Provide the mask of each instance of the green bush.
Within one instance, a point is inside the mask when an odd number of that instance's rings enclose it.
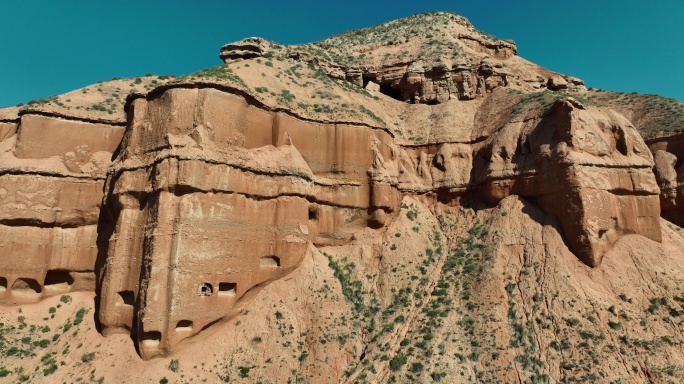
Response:
[[[91,361],[94,359],[95,353],[93,352],[89,352],[91,353],[86,353],[82,355],[81,360],[82,362],[86,363]]]
[[[611,329],[616,330],[621,330],[622,328],[622,326],[620,322],[616,322],[610,321],[609,322],[608,324]]]
[[[406,355],[400,353],[396,355],[390,360],[390,367],[392,371],[397,371],[402,368],[401,367],[407,363],[407,359]]]
[[[294,99],[296,97],[288,90],[284,90],[281,92],[281,96],[287,101],[290,101]]]

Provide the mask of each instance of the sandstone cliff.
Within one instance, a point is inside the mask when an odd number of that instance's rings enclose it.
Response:
[[[0,318],[20,324],[3,330],[5,345],[28,337],[26,345],[4,353],[17,378],[74,380],[94,367],[109,381],[158,380],[162,374],[228,380],[295,382],[566,382],[667,381],[682,375],[680,286],[684,245],[680,228],[660,218],[679,221],[678,140],[645,141],[631,120],[588,93],[581,80],[551,72],[519,57],[515,44],[478,32],[466,19],[448,12],[414,16],[300,46],[284,46],[253,37],[220,48],[223,65],[177,78],[119,79],[93,86],[99,91],[77,91],[25,107],[4,109],[0,115],[0,242],[5,259],[0,268]],[[40,357],[44,370],[25,372],[20,356]],[[138,369],[112,372],[107,355]],[[89,345],[85,355],[68,352],[73,338]],[[71,370],[58,369],[54,359],[60,350]],[[28,314],[19,321],[11,313],[18,303]],[[31,323],[50,312],[45,330]],[[61,329],[49,339],[30,341],[54,329]],[[129,93],[122,109],[116,102]]]

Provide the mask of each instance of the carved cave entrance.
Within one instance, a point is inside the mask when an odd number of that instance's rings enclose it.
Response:
[[[202,296],[210,296],[212,293],[213,295],[213,286],[209,283],[202,283],[199,287],[199,295]]]

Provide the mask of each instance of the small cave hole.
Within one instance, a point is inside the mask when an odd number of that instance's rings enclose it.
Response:
[[[213,294],[213,286],[209,283],[202,283],[199,287],[199,295],[202,296],[209,296]]]
[[[8,282],[7,283],[7,279],[4,277],[0,277],[0,292],[2,292],[6,291]]]
[[[614,134],[616,142],[616,148],[622,155],[627,156],[628,154],[628,141],[623,130],[621,128],[617,128],[615,134]]]
[[[266,256],[260,258],[260,267],[263,268],[275,268],[280,267],[280,258],[276,256]]]
[[[133,291],[127,290],[126,291],[122,291],[118,292],[119,298],[119,304],[133,306],[135,301],[135,296]]]
[[[34,279],[26,278],[18,278],[14,283],[12,287],[12,293],[24,295],[37,295],[42,292],[42,288],[40,284]]]
[[[224,296],[234,296],[236,293],[237,283],[232,283],[222,282],[220,283],[219,284],[219,290],[218,294]]]
[[[318,221],[319,214],[318,210],[313,207],[310,207],[308,212],[308,216],[310,221]]]
[[[69,272],[65,270],[49,270],[46,275],[44,282],[44,286],[67,285],[72,285],[75,281]]]
[[[362,75],[362,87],[365,89],[370,81],[372,80],[371,77]]]
[[[176,326],[176,331],[191,331],[193,326],[193,322],[189,320],[179,320]]]
[[[141,343],[145,346],[149,347],[156,346],[160,343],[161,339],[161,332],[157,331],[148,331],[142,333],[140,339]]]
[[[396,100],[401,101],[403,101],[402,93],[401,89],[395,89],[388,85],[386,85],[380,84],[380,92],[385,95],[391,97]]]

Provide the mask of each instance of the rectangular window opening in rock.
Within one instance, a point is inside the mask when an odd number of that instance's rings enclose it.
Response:
[[[49,270],[46,275],[44,282],[44,286],[48,287],[49,286],[69,286],[73,284],[74,280],[69,271],[65,270]]]
[[[179,320],[176,326],[176,331],[180,332],[187,331],[191,331],[193,327],[193,321],[189,320]]]
[[[159,344],[161,340],[161,332],[157,331],[148,331],[142,333],[140,339],[143,345],[148,346],[155,346]]]
[[[219,284],[219,290],[218,294],[222,296],[233,296],[236,294],[237,284],[238,283],[222,282],[220,283]]]
[[[265,256],[260,258],[260,267],[263,268],[276,268],[280,267],[280,258],[276,256]]]

